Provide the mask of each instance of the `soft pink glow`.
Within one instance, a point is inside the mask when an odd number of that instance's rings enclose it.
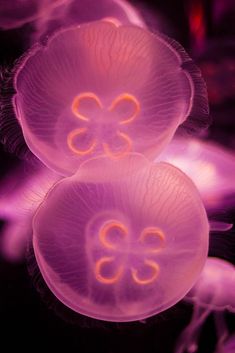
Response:
[[[227,309],[231,311],[235,311],[235,267],[227,261],[217,258],[208,258],[205,266],[196,284],[187,295],[186,298],[197,302],[198,305],[208,308],[208,307],[212,310],[223,310]],[[226,291],[221,289],[226,288]]]
[[[46,283],[59,300],[75,311],[94,318],[110,321],[129,321],[142,319],[158,313],[170,307],[180,300],[193,285],[204,265],[208,249],[208,223],[204,207],[197,191],[190,179],[178,169],[166,163],[152,164],[140,155],[130,155],[120,160],[105,158],[97,158],[84,163],[74,176],[62,180],[53,188],[39,208],[33,222],[33,245],[38,264]]]
[[[0,218],[6,222],[1,233],[1,245],[0,247],[2,255],[10,261],[18,261],[23,258],[27,242],[32,236],[32,218],[37,208],[42,201],[48,191],[59,178],[59,177],[42,166],[35,169],[25,163],[20,167],[14,170],[8,175],[7,179],[1,181],[0,198]]]
[[[46,47],[38,46],[31,51],[17,72],[15,80],[16,94],[14,99],[15,111],[23,130],[26,141],[31,150],[50,168],[64,175],[72,175],[82,162],[93,157],[105,154],[120,158],[132,151],[139,152],[153,159],[169,142],[180,124],[184,123],[188,116],[202,116],[206,119],[207,107],[204,83],[185,52],[176,42],[134,26],[117,26],[109,22],[101,21],[83,25],[59,32],[49,40]],[[180,68],[183,64],[185,69]]]
[[[146,28],[145,22],[137,9],[128,2],[124,0],[101,0],[97,1],[91,0],[72,0],[63,7],[62,7],[59,12],[57,7],[47,18],[42,18],[35,23],[35,33],[32,39],[32,43],[41,40],[55,32],[56,30],[74,25],[81,24],[104,19],[108,20],[119,25],[127,25],[132,24],[144,28]]]

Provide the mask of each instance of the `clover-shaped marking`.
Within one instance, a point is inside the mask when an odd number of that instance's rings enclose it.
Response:
[[[162,230],[156,227],[148,227],[144,228],[139,237],[136,243],[141,244],[137,253],[131,248],[135,245],[129,246],[128,242],[129,238],[128,236],[129,230],[124,224],[116,220],[110,220],[102,225],[99,231],[99,241],[102,246],[112,252],[111,256],[102,257],[95,263],[95,276],[98,281],[105,284],[113,284],[119,281],[121,278],[125,269],[124,265],[120,265],[114,275],[110,277],[105,276],[101,273],[104,266],[111,265],[115,260],[116,256],[115,252],[120,254],[126,247],[129,252],[129,256],[133,255],[142,256],[144,255],[143,264],[149,268],[150,272],[149,276],[142,278],[141,277],[138,270],[134,267],[130,267],[131,276],[134,282],[139,285],[147,285],[153,283],[158,277],[160,270],[159,264],[149,256],[156,254],[164,248],[165,244],[165,236]],[[117,231],[122,240],[125,242],[124,247],[119,247],[112,239],[111,235],[113,231]]]
[[[68,146],[72,152],[78,155],[83,156],[92,153],[100,142],[106,155],[112,158],[120,158],[130,152],[132,148],[132,141],[130,137],[125,133],[120,130],[122,126],[132,123],[136,118],[140,112],[140,104],[138,100],[132,94],[126,93],[121,94],[114,99],[111,104],[108,108],[104,107],[101,101],[97,95],[91,92],[84,92],[75,97],[72,103],[71,109],[75,117],[82,121],[85,125],[84,127],[76,129],[70,132],[67,136],[67,142]],[[133,106],[133,111],[130,115],[125,117],[118,122],[118,126],[116,132],[116,137],[123,143],[124,147],[120,151],[114,152],[110,147],[109,143],[104,140],[100,141],[96,138],[94,138],[86,149],[78,148],[75,143],[76,139],[88,133],[89,126],[92,122],[92,118],[84,114],[80,110],[81,102],[85,100],[92,100],[95,105],[104,112],[104,114],[115,112],[120,104],[127,102]],[[109,115],[105,121],[108,122]]]

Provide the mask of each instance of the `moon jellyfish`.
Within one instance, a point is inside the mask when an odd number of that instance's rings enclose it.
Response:
[[[224,206],[229,202],[225,198],[235,193],[235,187],[234,183],[235,175],[235,154],[216,143],[212,142],[205,142],[194,139],[174,139],[166,148],[161,155],[156,158],[156,162],[162,160],[170,163],[179,168],[191,178],[197,187],[202,197],[204,203],[207,209],[220,206]]]
[[[189,125],[196,119],[206,122],[207,112],[207,102],[204,84],[200,75],[183,49],[175,42],[159,34],[155,34],[134,26],[119,26],[106,21],[99,21],[63,30],[51,37],[46,46],[39,45],[32,49],[16,73],[15,82],[16,94],[14,98],[15,111],[29,147],[36,156],[50,168],[63,175],[72,175],[82,162],[104,154],[112,159],[121,159],[131,152],[139,152],[150,158],[154,158],[169,142],[180,124],[184,124],[188,117]]]
[[[194,302],[194,311],[191,321],[181,335],[178,342],[178,346],[175,352],[180,353],[186,352],[193,353],[197,351],[198,347],[198,338],[200,333],[200,329],[206,319],[210,313],[214,312],[215,321],[218,339],[216,353],[224,353],[223,346],[225,341],[228,337],[228,332],[225,321],[222,313],[226,310],[235,312],[235,267],[230,263],[219,258],[212,258],[207,259],[206,264],[198,280],[195,285],[187,295],[185,299]]]
[[[31,22],[43,16],[47,16],[48,12],[52,11],[55,7],[59,6],[69,1],[70,0],[12,0],[8,1],[4,0],[0,0],[0,28],[6,29],[10,29],[14,28],[19,27],[29,22]]]
[[[82,164],[76,174],[57,183],[47,196],[35,215],[33,223],[33,247],[40,270],[48,286],[57,298],[74,311],[93,318],[109,321],[128,321],[139,320],[156,314],[170,307],[180,300],[194,284],[204,265],[208,249],[208,223],[205,210],[197,190],[189,178],[178,169],[166,163],[153,164],[140,155],[133,154],[119,161],[103,157],[96,158]]]
[[[42,201],[48,191],[55,182],[59,180],[58,176],[47,169],[42,165],[32,170],[32,166],[25,163],[14,170],[8,175],[6,180],[1,180],[0,197],[0,219],[5,222],[2,231],[1,229],[0,248],[1,254],[10,261],[17,261],[21,260],[24,254],[27,242],[32,234],[32,218],[37,208]]]

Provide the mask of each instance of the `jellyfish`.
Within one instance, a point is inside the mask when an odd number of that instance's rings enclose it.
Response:
[[[39,18],[44,16],[48,16],[51,11],[57,7],[61,6],[66,3],[70,3],[70,0],[39,0],[41,1],[35,0],[10,0],[12,1],[0,0],[0,7],[1,8],[0,15],[0,28],[5,29],[13,29],[38,19]]]
[[[43,40],[44,38],[60,28],[68,27],[73,25],[105,19],[125,25],[132,24],[145,28],[146,26],[143,18],[138,10],[128,2],[124,0],[100,0],[99,2],[92,0],[73,0],[66,4],[65,9],[59,13],[57,8],[47,17],[40,18],[35,24],[35,34],[33,35],[32,42],[33,43],[39,40]]]
[[[196,352],[198,348],[198,340],[200,332],[200,329],[208,316],[213,312],[214,314],[218,340],[216,349],[216,353],[224,353],[223,346],[228,337],[228,332],[224,318],[223,313],[226,310],[233,312],[235,312],[235,267],[230,263],[219,258],[209,257],[206,262],[205,266],[198,280],[194,286],[185,297],[185,299],[194,303],[194,309],[192,319],[181,335],[179,339],[175,353],[181,353],[185,352],[192,353]]]
[[[74,311],[96,319],[121,322],[139,320],[156,314],[170,307],[180,300],[193,285],[204,266],[208,249],[208,222],[205,210],[199,194],[191,180],[178,169],[166,163],[155,164],[138,154],[131,154],[120,160],[114,160],[107,157],[98,157],[84,162],[73,176],[65,178],[58,182],[48,194],[37,211],[33,220],[33,247],[37,263],[47,285],[59,300]]]
[[[189,138],[191,139],[174,139],[166,148],[161,155],[156,158],[156,162],[163,160],[170,163],[179,168],[191,178],[197,187],[200,193],[207,210],[220,206],[225,207],[226,203],[228,203],[227,197],[235,193],[235,187],[234,183],[235,173],[235,156],[233,152],[214,142],[210,141],[208,142],[197,139]]]
[[[200,75],[183,49],[173,41],[159,34],[154,34],[136,26],[120,26],[108,21],[99,21],[63,30],[51,37],[46,46],[38,45],[31,51],[19,67],[15,79],[16,94],[14,98],[15,113],[21,125],[26,142],[33,153],[48,167],[66,177],[75,173],[82,162],[97,156],[107,155],[112,159],[120,159],[131,152],[137,152],[153,159],[171,139],[179,125],[184,124],[187,118],[191,124],[195,116],[207,122],[207,102],[204,84]]]
[[[32,218],[37,208],[42,201],[48,191],[55,182],[59,180],[59,176],[46,168],[42,165],[33,168],[30,164],[24,162],[8,174],[6,178],[1,180],[0,195],[0,218],[4,223],[2,231],[1,229],[0,248],[0,254],[9,261],[14,262],[21,261],[24,257],[26,247],[28,242],[32,236]]]

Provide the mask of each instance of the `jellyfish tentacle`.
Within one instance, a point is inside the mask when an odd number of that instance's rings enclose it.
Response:
[[[110,107],[108,109],[111,113],[114,109],[115,111],[116,106],[121,102],[127,101],[133,104],[134,108],[134,110],[133,112],[130,116],[125,119],[120,121],[119,124],[122,125],[130,123],[134,121],[139,114],[141,109],[140,107],[140,103],[134,95],[127,93],[122,93],[113,100]]]
[[[79,128],[70,132],[67,137],[67,144],[71,151],[78,155],[86,155],[92,153],[95,148],[97,144],[96,140],[93,140],[90,145],[87,149],[81,149],[75,146],[74,143],[74,139],[79,136],[84,134],[87,132],[87,128]]]
[[[208,223],[205,210],[199,194],[191,180],[183,172],[164,162],[156,164],[149,161],[141,154],[134,153],[115,161],[107,157],[92,158],[82,163],[75,175],[61,180],[50,190],[33,219],[33,245],[37,263],[45,281],[59,300],[76,312],[105,321],[127,322],[143,319],[159,313],[177,303],[192,287],[204,264],[208,253]],[[144,245],[139,240],[140,235],[145,227],[160,227],[164,231],[166,240],[164,250],[157,254],[147,251],[149,247],[156,248],[162,242],[157,238],[147,238]],[[121,229],[106,228],[100,242],[99,232],[110,220],[114,223],[119,222],[127,227],[128,233],[125,237]],[[82,144],[76,141],[82,147],[90,135],[81,138]],[[114,244],[115,249],[109,249],[109,243]],[[172,251],[177,253],[172,261],[171,257]],[[63,236],[58,238],[58,229]],[[186,255],[182,257],[182,251],[186,251]],[[189,254],[193,250],[193,257]],[[179,256],[177,251],[181,251]]]
[[[227,231],[231,229],[232,229],[233,225],[232,223],[223,222],[221,221],[217,221],[211,220],[210,222],[209,220],[210,230],[211,231]]]
[[[112,151],[108,143],[104,142],[103,143],[103,148],[106,155],[112,158],[121,158],[127,155],[132,149],[132,141],[128,135],[119,131],[117,131],[117,136],[121,138],[125,144],[125,146],[121,151],[115,152]]]
[[[224,351],[224,344],[228,338],[229,336],[229,334],[227,326],[225,322],[225,320],[223,312],[219,312],[219,311],[214,313],[214,317],[216,329],[217,336],[218,338],[215,352],[218,353],[223,353]]]
[[[102,105],[101,101],[97,95],[91,92],[84,92],[75,97],[72,103],[71,109],[74,115],[79,119],[85,121],[90,121],[90,118],[79,112],[79,109],[81,101],[84,100],[89,99],[94,100],[97,105],[100,109],[103,109],[103,105]]]
[[[190,322],[186,328],[184,329],[179,338],[177,344],[175,353],[182,353],[186,352],[189,353],[193,353],[197,352],[198,346],[198,338],[200,334],[202,324],[204,322],[211,312],[211,309],[207,308],[207,309],[204,308],[199,305],[195,305],[192,317]]]

